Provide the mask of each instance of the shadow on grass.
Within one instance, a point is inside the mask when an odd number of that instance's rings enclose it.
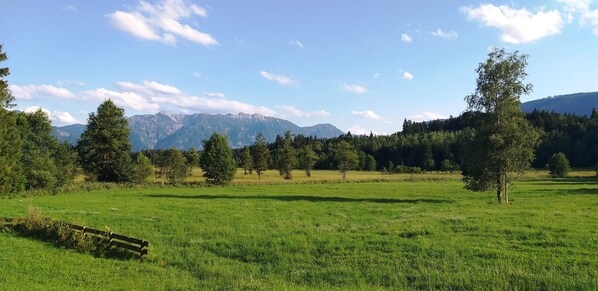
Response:
[[[355,202],[378,203],[386,203],[391,204],[395,203],[399,204],[404,203],[454,203],[454,200],[436,199],[403,199],[381,198],[352,198],[328,196],[285,195],[280,196],[272,195],[241,196],[235,195],[186,195],[164,194],[149,194],[145,197],[158,198],[196,199],[266,199],[284,201],[298,201],[321,202]]]
[[[129,251],[109,246],[107,239],[94,236],[87,236],[68,227],[68,224],[46,218],[26,218],[17,223],[8,225],[1,225],[0,231],[8,231],[20,237],[37,240],[61,249],[70,249],[80,253],[86,253],[98,258],[103,258],[121,260],[139,259],[139,255]]]

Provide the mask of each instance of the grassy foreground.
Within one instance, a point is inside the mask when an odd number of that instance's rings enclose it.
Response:
[[[445,179],[323,184],[238,185],[228,187],[160,188],[82,192],[59,195],[9,199],[0,199],[0,217],[23,217],[30,206],[39,207],[43,215],[99,229],[106,229],[150,241],[150,256],[141,261],[99,258],[53,247],[50,243],[18,236],[8,231],[0,232],[0,289],[56,289],[89,288],[112,289],[243,289],[400,289],[404,288],[529,289],[598,289],[598,179],[590,178],[554,179],[536,178],[518,182],[511,193],[511,205],[496,205],[493,193],[471,193],[462,189],[462,183],[450,175]]]

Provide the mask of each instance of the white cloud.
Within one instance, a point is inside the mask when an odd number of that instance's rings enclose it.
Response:
[[[556,0],[559,2],[564,4],[565,6],[565,11],[572,12],[585,12],[589,11],[592,0]]]
[[[98,88],[98,89],[86,91],[83,94],[84,98],[88,100],[94,100],[103,102],[105,100],[110,99],[117,105],[137,111],[148,111],[155,112],[159,111],[160,107],[159,105],[155,103],[149,102],[149,100],[136,93],[132,92],[122,92],[114,91],[103,88]]]
[[[364,86],[359,85],[355,84],[349,84],[343,83],[341,87],[343,90],[349,92],[357,94],[364,94],[368,92],[368,89]]]
[[[373,77],[376,79],[377,79],[383,75],[380,73],[374,73]]]
[[[410,80],[414,79],[414,78],[413,74],[412,74],[408,72],[403,72],[402,76],[400,77],[403,79]]]
[[[582,24],[588,24],[592,27],[592,31],[597,37],[598,35],[598,9],[595,10],[586,12],[585,12],[583,16],[582,17]]]
[[[68,112],[66,112],[54,111],[52,116],[53,116],[55,121],[60,124],[62,125],[66,125],[71,124],[82,123],[77,120]]]
[[[204,95],[208,97],[214,97],[221,98],[225,98],[225,94],[220,92],[204,92]]]
[[[346,130],[347,132],[351,132],[352,135],[365,135],[370,133],[370,131],[358,125],[356,125]]]
[[[533,13],[524,8],[520,9],[514,9],[504,5],[498,6],[491,4],[484,4],[476,8],[468,7],[462,7],[461,11],[465,13],[470,21],[477,21],[486,26],[498,28],[501,32],[501,40],[504,42],[514,44],[528,43],[553,35],[560,33],[564,23],[560,12],[556,10],[546,11],[540,11]]]
[[[17,99],[26,100],[46,97],[50,96],[53,97],[57,97],[63,99],[74,99],[75,95],[71,91],[67,89],[62,87],[58,87],[50,85],[28,85],[22,86],[11,84],[9,88],[13,95]]]
[[[42,107],[36,106],[31,106],[23,109],[22,111],[28,113],[36,112],[41,109],[48,117],[52,122],[54,124],[59,126],[72,124],[81,123],[81,122],[77,120],[68,112],[55,111],[51,112],[47,109]]]
[[[401,37],[401,41],[407,43],[411,43],[412,41],[412,37],[407,34],[402,34]]]
[[[292,115],[298,117],[304,117],[308,118],[313,116],[322,117],[327,117],[331,114],[323,110],[318,110],[310,112],[306,112],[299,109],[293,106],[284,105],[280,105],[276,107],[279,108]]]
[[[65,7],[65,10],[71,12],[77,12],[78,10],[75,6],[69,5]]]
[[[289,77],[283,75],[279,75],[275,74],[265,71],[260,71],[259,74],[266,79],[272,81],[276,82],[282,85],[297,85],[297,81],[296,81]]]
[[[165,94],[178,95],[182,94],[182,91],[175,87],[168,85],[158,83],[154,81],[147,81],[147,80],[140,84],[137,84],[129,82],[117,82],[116,85],[122,89],[134,91],[139,93],[148,94]]]
[[[302,42],[295,40],[291,40],[287,42],[289,45],[294,46],[300,49],[303,49],[304,48],[304,44]]]
[[[212,45],[217,45],[218,43],[211,35],[197,30],[186,24],[181,23],[180,19],[189,18],[195,15],[204,17],[208,17],[205,9],[195,5],[189,5],[183,0],[162,0],[161,2],[154,5],[140,0],[137,6],[128,12],[122,11],[117,11],[107,15],[110,21],[116,28],[129,33],[139,38],[147,40],[156,41],[171,45],[176,44],[177,37],[181,37],[193,42],[207,46]]]
[[[356,116],[371,120],[380,121],[386,123],[391,123],[381,116],[370,110],[365,110],[367,111],[352,111],[352,113],[355,117]]]
[[[430,32],[430,34],[436,37],[437,37],[450,40],[458,38],[458,33],[454,31],[446,32],[441,29],[437,29],[436,31]]]
[[[246,113],[250,114],[257,113],[270,116],[278,116],[277,112],[266,107],[254,105],[238,101],[226,99],[224,94],[219,92],[204,92],[202,97],[190,95],[173,86],[159,83],[154,81],[144,81],[140,83],[124,82],[117,82],[115,90],[100,88],[74,93],[67,91],[71,94],[65,94],[62,90],[48,89],[48,85],[31,85],[21,86],[11,85],[11,90],[15,89],[21,97],[32,99],[44,90],[54,92],[54,97],[63,99],[65,98],[93,103],[102,102],[107,99],[111,99],[115,104],[126,109],[146,113],[155,113],[162,111],[188,113],[202,112],[207,113]],[[54,111],[51,115],[57,122],[68,123],[74,121],[71,115],[64,112]],[[324,116],[329,113],[322,111],[306,113],[311,116]]]
[[[414,121],[426,121],[440,119],[446,119],[449,117],[441,114],[430,112],[423,112],[425,113],[412,115],[407,117],[407,119]]]

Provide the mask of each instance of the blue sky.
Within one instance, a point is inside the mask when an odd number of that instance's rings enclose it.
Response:
[[[598,91],[598,0],[498,1],[314,1],[261,0],[249,1],[208,0],[204,1],[160,0],[156,1],[61,1],[0,0],[0,41],[8,55],[11,74],[7,79],[20,111],[41,107],[48,112],[55,125],[86,122],[89,113],[108,97],[124,109],[127,116],[165,111],[172,113],[258,113],[287,119],[302,126],[329,122],[344,131],[387,134],[400,131],[404,119],[425,120],[458,115],[467,108],[463,98],[474,91],[477,63],[484,61],[490,47],[501,47],[529,54],[528,79],[534,86],[534,92],[521,101],[568,93]]]

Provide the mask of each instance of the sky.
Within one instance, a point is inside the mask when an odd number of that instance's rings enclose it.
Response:
[[[533,84],[534,92],[521,98],[523,102],[555,95],[598,91],[598,0],[494,1],[449,1],[273,0],[236,1],[224,0],[123,0],[52,1],[0,0],[0,42],[9,59],[0,66],[9,66],[11,74],[7,78],[18,110],[29,111],[43,108],[56,126],[86,122],[89,115],[107,98],[126,110],[125,116],[161,113],[257,113],[289,120],[301,126],[329,123],[355,134],[390,134],[401,130],[404,119],[419,121],[457,116],[466,110],[465,96],[475,91],[476,66],[485,60],[490,49],[496,47],[528,54],[527,81]]]

